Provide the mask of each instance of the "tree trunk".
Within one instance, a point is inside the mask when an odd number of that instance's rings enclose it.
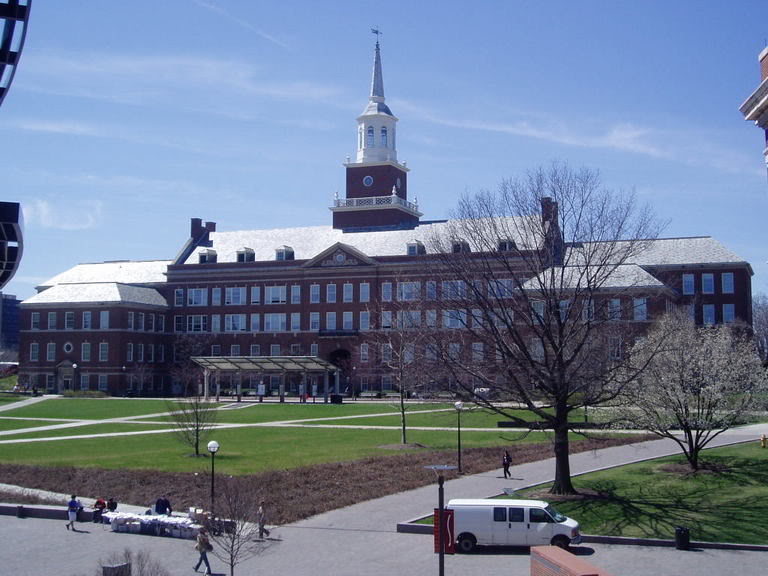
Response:
[[[567,416],[556,418],[554,430],[555,480],[550,492],[554,494],[575,494],[577,493],[571,482],[569,455],[569,445]]]
[[[407,444],[406,435],[406,415],[404,391],[402,389],[402,384],[401,382],[400,399],[401,425],[401,444]]]

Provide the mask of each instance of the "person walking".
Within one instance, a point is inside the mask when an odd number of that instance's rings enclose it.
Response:
[[[266,528],[267,514],[266,516],[265,502],[262,500],[259,505],[257,512],[257,520],[259,531],[259,539],[264,539],[265,534],[268,538],[270,531]]]
[[[505,450],[504,454],[502,458],[502,464],[504,476],[504,479],[511,478],[510,468],[511,462],[511,457],[508,451]]]
[[[72,494],[67,506],[68,521],[66,525],[67,530],[75,530],[74,523],[77,519],[78,512],[82,507],[80,502],[77,498],[75,494]]]
[[[212,575],[210,564],[207,556],[207,552],[212,551],[213,547],[210,542],[207,531],[203,526],[198,533],[195,548],[199,553],[199,558],[197,563],[194,567],[194,571],[197,573],[202,563],[204,563],[206,567],[206,575]]]

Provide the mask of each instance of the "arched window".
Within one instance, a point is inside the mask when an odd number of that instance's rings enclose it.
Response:
[[[374,128],[370,125],[367,129],[367,141],[366,146],[369,147],[373,147],[375,144],[374,138],[375,138],[374,132]]]
[[[387,128],[382,126],[381,131],[381,146],[385,148],[387,147]]]

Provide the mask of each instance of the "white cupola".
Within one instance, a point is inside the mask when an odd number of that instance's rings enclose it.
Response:
[[[373,74],[369,101],[363,113],[357,118],[358,126],[358,137],[356,163],[379,162],[390,162],[397,163],[396,140],[396,125],[397,119],[385,103],[382,69],[379,43],[377,40],[375,48]]]

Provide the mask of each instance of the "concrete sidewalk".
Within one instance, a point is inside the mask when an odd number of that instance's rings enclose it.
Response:
[[[280,539],[264,555],[249,560],[236,569],[238,574],[268,573],[301,576],[346,575],[387,576],[394,574],[423,574],[437,572],[437,556],[432,553],[432,536],[396,533],[396,524],[403,520],[430,513],[437,503],[437,486],[433,485],[357,504],[274,529],[272,536]],[[65,576],[93,574],[98,559],[127,548],[148,550],[175,576],[190,573],[196,557],[190,541],[117,533],[93,524],[81,525],[85,532],[69,533],[61,522],[0,517],[0,572],[17,575],[41,575],[54,573]],[[768,555],[763,552],[708,550],[682,552],[674,549],[592,544],[576,548],[577,552],[596,565],[618,576],[643,576],[732,573],[738,565],[738,574],[748,576],[764,574]],[[513,480],[504,480],[500,471],[469,476],[445,482],[446,500],[459,497],[483,497],[553,479],[554,463],[551,459],[511,467]],[[570,464],[574,474],[679,452],[673,441],[659,440],[573,455]],[[523,576],[529,573],[529,556],[526,548],[446,557],[446,574],[503,573]],[[768,433],[768,425],[756,425],[722,434],[714,443],[718,445],[758,439],[761,433]],[[229,573],[221,561],[211,558],[216,574]]]

